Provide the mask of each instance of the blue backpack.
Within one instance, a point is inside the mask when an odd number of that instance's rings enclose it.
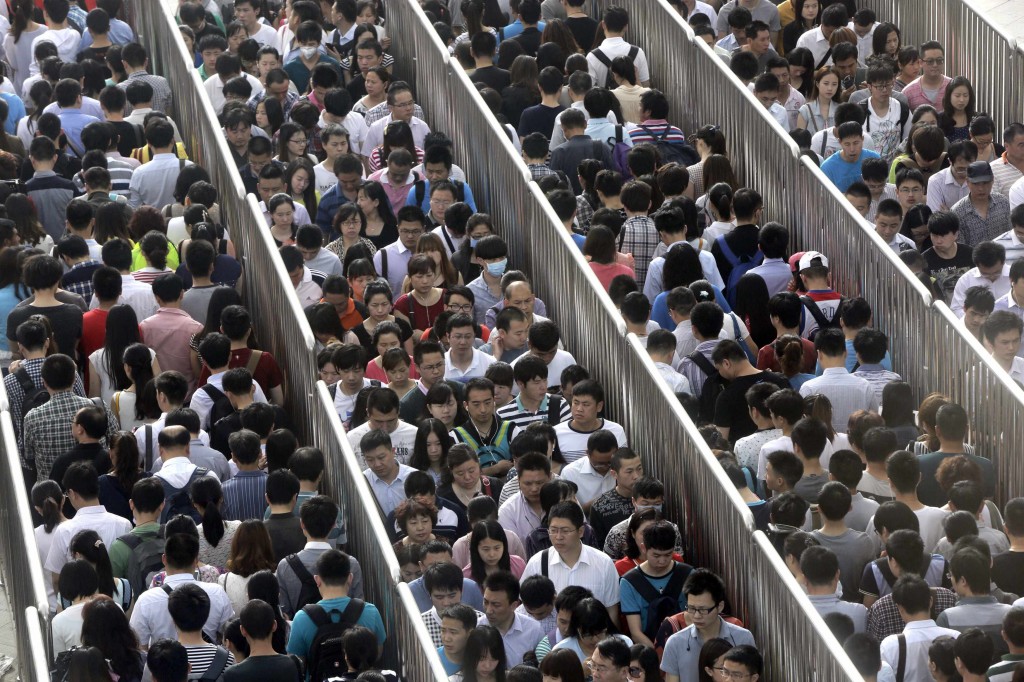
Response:
[[[736,288],[740,279],[750,270],[762,264],[764,259],[763,253],[759,250],[753,257],[745,255],[741,257],[736,255],[728,245],[724,235],[716,238],[716,243],[727,261],[732,267],[726,282],[725,296],[731,307],[736,307]]]

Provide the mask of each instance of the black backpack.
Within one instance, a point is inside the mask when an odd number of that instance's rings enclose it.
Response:
[[[612,61],[600,48],[596,48],[590,52],[606,67],[607,71],[606,81],[604,86],[610,90],[615,88],[616,84],[613,77],[611,68],[612,66]],[[631,45],[627,55],[630,61],[635,61],[640,49],[639,46]]]
[[[699,402],[699,417],[709,423],[713,423],[715,408],[718,397],[725,389],[725,385],[719,373],[713,364],[699,351],[695,351],[686,356],[692,361],[707,375],[702,387]]]
[[[166,502],[160,517],[161,525],[166,524],[168,520],[180,514],[189,515],[198,525],[202,520],[198,513],[193,506],[190,494],[190,487],[193,482],[209,473],[209,469],[197,466],[184,486],[180,488],[176,488],[167,481],[161,477],[157,476],[164,488]]]
[[[840,317],[847,300],[842,296],[831,321],[826,317],[814,299],[807,295],[802,295],[800,299],[803,305],[819,326],[808,335],[808,339],[813,342],[818,332],[823,329],[830,328],[840,328]]]
[[[356,625],[364,609],[365,603],[359,599],[352,598],[343,613],[336,610],[328,611],[318,604],[306,605],[303,610],[317,628],[306,659],[308,674],[310,682],[324,682],[331,678],[339,677],[347,672],[348,666],[343,644],[343,635],[351,628]],[[332,619],[332,613],[341,613],[340,621],[335,623]]]
[[[696,150],[685,141],[675,142],[666,140],[671,128],[667,127],[660,135],[644,125],[637,126],[642,129],[654,138],[654,144],[660,155],[662,164],[675,163],[686,167],[700,162],[700,157]]]
[[[165,545],[164,532],[162,526],[155,535],[141,535],[129,533],[117,538],[131,550],[126,571],[126,576],[132,589],[135,594],[140,594],[147,589],[153,575],[163,570],[162,556]]]
[[[50,399],[50,395],[43,385],[36,386],[27,371],[22,366],[13,373],[24,393],[24,397],[22,403],[22,420],[33,409],[41,406],[47,403]]]
[[[209,425],[213,425],[222,418],[231,414],[235,411],[226,395],[219,389],[214,386],[207,383],[198,390],[205,392],[213,402],[208,417],[209,421]]]
[[[296,613],[311,604],[316,604],[321,598],[320,592],[313,576],[299,558],[297,554],[290,554],[285,559],[287,563],[299,580],[301,586],[298,598],[294,607],[294,612]]]
[[[648,605],[647,616],[647,626],[644,630],[644,634],[653,642],[661,624],[667,617],[680,613],[678,601],[685,581],[692,569],[684,564],[678,562],[674,562],[671,576],[665,586],[659,592],[637,567],[626,572],[623,577],[637,592]]]

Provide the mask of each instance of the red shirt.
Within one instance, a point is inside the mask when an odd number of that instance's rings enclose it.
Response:
[[[776,372],[781,372],[781,368],[777,358],[773,344],[771,343],[761,348],[758,354],[756,365],[758,369]],[[805,338],[801,338],[803,349],[803,359],[801,368],[801,372],[814,374],[816,365],[817,356],[813,342]]]
[[[90,310],[83,315],[82,332],[79,342],[79,346],[82,356],[85,360],[83,378],[86,387],[88,386],[89,376],[89,367],[88,358],[91,353],[103,347],[105,342],[105,326],[109,311],[98,309]]]
[[[275,358],[270,353],[263,351],[253,373],[254,379],[266,392],[283,384],[283,375]],[[246,367],[254,350],[247,348],[232,350],[228,369]],[[204,362],[197,385],[201,386],[205,384],[210,375],[210,371]]]

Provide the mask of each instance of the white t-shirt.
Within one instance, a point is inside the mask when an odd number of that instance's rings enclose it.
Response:
[[[571,426],[572,420],[555,425],[555,431],[558,442],[559,448],[566,462],[570,464],[586,455],[587,442],[593,431],[584,432],[578,431]],[[619,447],[627,446],[627,438],[622,426],[609,420],[605,419],[598,429],[608,430],[615,435]]]
[[[314,166],[316,188],[322,197],[333,187],[338,183],[337,176],[331,171],[329,171],[323,167],[323,163],[319,163]],[[324,162],[329,164],[329,161]]]

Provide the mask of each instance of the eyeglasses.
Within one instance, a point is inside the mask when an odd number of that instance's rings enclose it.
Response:
[[[410,237],[419,236],[423,234],[423,230],[419,229],[399,229],[399,236],[405,236]]]
[[[874,83],[870,86],[879,90],[887,90],[892,89],[894,84],[893,81],[889,81],[885,82]]]
[[[360,218],[356,217],[354,218],[346,219],[339,224],[343,225],[352,226],[361,224]]]
[[[398,109],[402,109],[411,108],[415,106],[414,100],[410,100],[406,102],[400,102],[402,103],[397,102],[391,105],[392,108]]]
[[[431,371],[431,372],[444,370],[445,366],[445,362],[440,362],[432,365],[420,365],[419,368],[421,371]]]
[[[450,303],[446,306],[449,311],[456,312],[468,313],[473,310],[473,304],[458,304]]]
[[[587,659],[587,666],[591,671],[604,674],[612,669],[608,666],[603,664],[595,664],[593,660]]]
[[[716,609],[717,611],[717,606],[705,607],[699,607],[687,605],[686,610],[690,614],[702,616],[712,614]]]
[[[307,138],[302,138],[294,137],[289,140],[289,144],[293,144],[306,145],[307,143]]]
[[[935,65],[940,65],[944,64],[944,58],[930,58],[921,60],[926,64],[934,66]]]
[[[569,535],[578,532],[578,528],[552,527],[549,526],[548,530],[550,536],[556,536]]]
[[[738,671],[731,671],[723,667],[712,669],[720,676],[725,679],[738,680],[742,680],[751,677],[751,674]]]

